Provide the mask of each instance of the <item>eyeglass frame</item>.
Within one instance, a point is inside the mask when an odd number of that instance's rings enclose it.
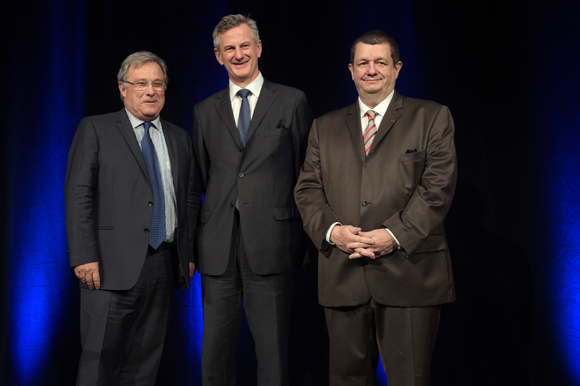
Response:
[[[133,85],[136,89],[137,90],[142,91],[147,90],[150,84],[152,88],[157,91],[165,91],[167,87],[165,82],[160,81],[150,82],[143,82],[145,81],[137,82],[131,82],[127,80],[123,80],[122,83],[127,83]],[[158,82],[162,84],[162,89],[160,89],[156,88],[153,84]],[[145,87],[141,89],[136,85],[139,83],[146,83]]]

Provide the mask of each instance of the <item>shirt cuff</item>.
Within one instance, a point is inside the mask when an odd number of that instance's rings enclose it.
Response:
[[[391,235],[396,242],[398,246],[397,250],[402,248],[401,245],[398,240],[392,232],[387,228],[385,228]]]
[[[329,244],[334,245],[336,244],[334,242],[333,244],[330,240],[331,233],[333,229],[336,225],[343,225],[339,222],[334,222],[329,228],[326,234],[326,240]]]

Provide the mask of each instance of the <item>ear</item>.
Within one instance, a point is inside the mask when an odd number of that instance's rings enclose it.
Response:
[[[220,64],[220,65],[224,65],[224,63],[221,57],[220,51],[218,49],[214,48],[214,52],[217,60]]]
[[[127,95],[127,88],[125,87],[123,82],[118,82],[119,89],[121,94],[123,97],[124,99]]]
[[[353,81],[355,80],[354,77],[354,69],[352,63],[349,63],[348,65],[349,71],[350,69],[352,79]]]
[[[395,71],[395,79],[397,79],[400,71],[403,65],[402,61],[398,61],[394,67]]]
[[[262,44],[260,39],[256,44],[258,53],[257,57],[260,58],[261,56],[262,48]]]

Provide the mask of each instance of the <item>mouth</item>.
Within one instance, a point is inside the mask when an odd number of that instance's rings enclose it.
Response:
[[[249,61],[249,59],[246,59],[240,62],[232,62],[233,65],[237,67],[240,67],[248,63]]]

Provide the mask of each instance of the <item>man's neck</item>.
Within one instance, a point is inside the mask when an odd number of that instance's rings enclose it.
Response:
[[[238,82],[231,78],[230,79],[231,82],[242,89],[245,88],[255,80],[259,75],[259,71],[251,80],[247,80],[243,82]]]

